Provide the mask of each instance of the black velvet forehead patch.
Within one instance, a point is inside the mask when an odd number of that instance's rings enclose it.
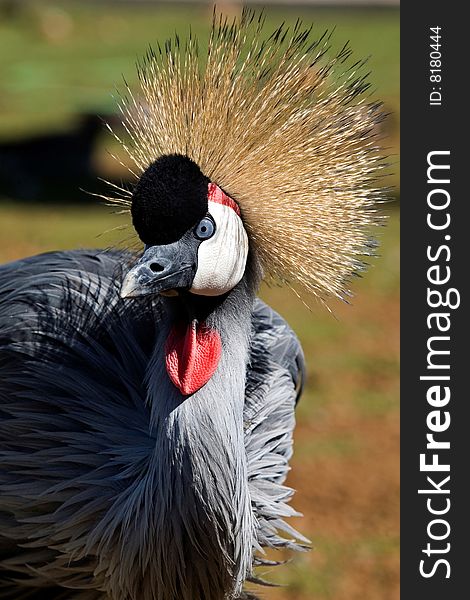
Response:
[[[209,179],[201,171],[197,164],[186,156],[175,154],[161,156],[146,169],[136,185],[133,194],[131,211],[133,225],[141,240],[148,245],[160,245],[167,244],[177,241],[189,229],[197,224],[206,215],[208,208],[207,196]]]

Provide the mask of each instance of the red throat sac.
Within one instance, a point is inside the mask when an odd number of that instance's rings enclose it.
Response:
[[[220,335],[217,331],[208,327],[203,323],[198,323],[196,319],[187,324],[181,323],[174,325],[170,331],[165,346],[165,354],[166,368],[171,381],[184,395],[191,395],[203,387],[215,373],[221,356],[222,346]]]

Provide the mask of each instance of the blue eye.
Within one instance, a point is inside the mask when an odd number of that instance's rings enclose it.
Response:
[[[205,216],[199,223],[194,230],[194,233],[197,238],[201,240],[206,240],[213,236],[216,228],[213,219],[209,216]]]

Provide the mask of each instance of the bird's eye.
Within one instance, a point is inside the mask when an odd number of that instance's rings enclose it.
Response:
[[[213,219],[209,216],[205,216],[199,223],[196,227],[194,231],[195,236],[201,240],[206,240],[213,236],[216,228]]]

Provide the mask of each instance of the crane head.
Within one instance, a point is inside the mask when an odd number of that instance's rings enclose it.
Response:
[[[238,204],[205,176],[195,162],[182,154],[160,156],[144,171],[134,190],[131,209],[133,225],[146,247],[142,257],[126,276],[121,289],[121,296],[125,298],[154,294],[174,295],[181,291],[203,296],[220,296],[228,292],[238,284],[244,275],[248,253],[248,237],[243,224]]]

